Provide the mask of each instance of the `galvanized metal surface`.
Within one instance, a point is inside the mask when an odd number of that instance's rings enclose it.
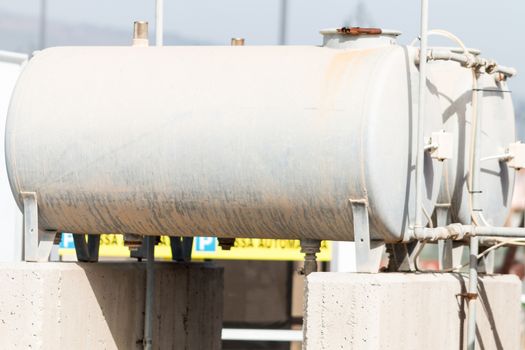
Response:
[[[79,233],[119,232],[152,235],[295,238],[353,240],[352,214],[349,200],[367,198],[372,239],[383,239],[389,242],[402,240],[413,214],[415,148],[414,109],[416,104],[417,78],[413,49],[394,45],[363,50],[339,50],[316,47],[266,47],[56,48],[40,52],[26,67],[15,91],[8,117],[6,151],[9,176],[16,198],[23,191],[37,192],[40,228]],[[425,159],[424,207],[430,214],[433,210],[440,181],[441,163]],[[442,128],[437,96],[429,85],[425,135]]]

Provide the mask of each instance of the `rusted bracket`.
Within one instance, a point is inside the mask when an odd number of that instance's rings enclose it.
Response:
[[[338,29],[337,28],[337,32],[341,34],[352,35],[378,35],[382,34],[382,29],[378,28],[371,28],[351,27],[343,27]]]
[[[468,293],[461,293],[456,295],[464,298],[470,301],[471,300],[476,300],[478,297],[478,293],[472,293],[466,292]]]

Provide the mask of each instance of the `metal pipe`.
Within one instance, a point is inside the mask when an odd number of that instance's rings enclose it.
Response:
[[[482,117],[483,93],[479,88],[475,93],[477,98],[473,102],[476,111],[471,122],[473,130],[473,135],[472,146],[473,150],[471,153],[471,182],[469,190],[471,194],[471,201],[472,221],[477,225],[473,226],[474,230],[478,227],[479,219],[478,213],[482,211],[479,205],[479,198],[482,192],[479,184],[480,168],[481,139],[482,129]],[[475,337],[476,323],[476,300],[478,284],[477,285],[478,263],[479,238],[474,236],[470,238],[469,284],[468,301],[468,315],[467,338],[467,350],[474,350],[476,341]],[[473,70],[473,79],[477,79],[477,72]]]
[[[482,226],[464,225],[456,223],[444,227],[428,228],[421,230],[413,235],[414,239],[422,241],[434,241],[450,239],[455,240],[462,240],[468,237],[492,237],[515,238],[525,238],[525,228],[521,227],[502,227]]]
[[[16,53],[0,50],[0,61],[16,64],[22,65],[23,64],[28,60],[28,56],[25,54]]]
[[[164,1],[162,0],[156,0],[155,26],[155,32],[156,38],[155,45],[158,46],[163,46],[163,35],[164,29],[163,25],[164,9]]]
[[[476,331],[476,308],[478,281],[478,264],[479,242],[479,237],[470,237],[470,250],[469,273],[469,286],[467,295],[468,303],[468,314],[467,337],[467,350],[475,350],[476,338],[475,329]]]
[[[472,229],[471,236],[477,236],[481,237],[486,236],[492,237],[492,236],[496,237],[513,238],[525,238],[525,228],[521,227],[499,227],[483,226],[479,226]]]
[[[231,41],[231,46],[244,46],[245,42],[245,39],[243,38],[232,38]]]
[[[285,45],[287,41],[287,29],[288,7],[288,0],[281,0],[280,18],[279,39],[279,45]]]
[[[46,47],[47,35],[47,0],[41,0],[40,16],[39,31],[39,49],[42,50]]]
[[[420,51],[419,74],[419,100],[418,109],[417,132],[417,138],[416,175],[415,184],[416,188],[415,199],[415,222],[414,227],[416,231],[423,228],[422,218],[423,214],[422,210],[424,171],[424,116],[425,106],[426,80],[427,48],[428,13],[428,0],[421,0],[421,40]]]
[[[156,238],[155,236],[148,236],[146,239],[146,257],[147,261],[146,266],[146,282],[145,305],[144,337],[143,346],[145,350],[152,350],[153,334],[153,318],[155,277],[154,272],[154,253]]]
[[[483,95],[482,89],[478,89],[475,91],[476,97],[473,101],[475,112],[473,116],[473,120],[471,121],[472,135],[473,136],[471,158],[470,162],[471,166],[470,170],[471,174],[471,182],[469,190],[471,194],[472,216],[475,223],[479,222],[477,213],[481,211],[479,204],[479,199],[482,192],[479,185],[480,167],[481,140],[482,132],[482,117]],[[473,79],[477,79],[477,72],[474,70]],[[476,88],[477,84],[475,84]]]
[[[500,73],[508,77],[513,77],[518,74],[516,68],[502,66],[495,63],[494,61],[468,54],[455,53],[449,50],[437,49],[433,49],[428,52],[427,56],[427,60],[438,61],[436,60],[452,61],[460,63],[463,67],[479,67],[490,68],[487,73]],[[418,58],[417,64],[420,60]]]
[[[133,41],[132,45],[138,47],[145,47],[149,46],[149,41],[148,39],[149,35],[148,26],[148,22],[146,21],[135,21],[134,24],[133,37]]]

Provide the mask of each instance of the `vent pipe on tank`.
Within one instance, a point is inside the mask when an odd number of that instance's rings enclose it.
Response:
[[[344,27],[343,28],[333,29],[324,29],[319,32],[323,35],[323,47],[338,49],[355,49],[372,48],[393,45],[397,45],[397,36],[402,35],[399,31],[376,28]]]
[[[243,38],[232,38],[231,41],[231,46],[244,46],[245,42],[245,39]]]
[[[146,21],[135,21],[134,23],[133,40],[132,46],[141,47],[145,47],[149,46],[148,33],[148,22]]]

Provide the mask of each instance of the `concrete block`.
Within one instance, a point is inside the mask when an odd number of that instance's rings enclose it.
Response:
[[[70,263],[24,263],[0,264],[0,349],[142,349],[145,287],[145,264],[132,262],[118,263],[104,263],[92,264]],[[221,349],[221,340],[223,297],[223,269],[200,264],[179,264],[158,262],[156,266],[156,282],[153,349]]]
[[[429,350],[455,349],[462,350],[466,341],[466,326],[467,302],[460,294],[465,292],[469,280],[461,274],[413,274],[391,273],[369,274],[345,273],[315,273],[308,276],[306,290],[304,337],[303,349],[311,350],[346,349],[422,349]],[[479,295],[477,306],[477,349],[519,349],[520,331],[520,304],[521,284],[516,276],[507,275],[503,276],[480,276]]]

